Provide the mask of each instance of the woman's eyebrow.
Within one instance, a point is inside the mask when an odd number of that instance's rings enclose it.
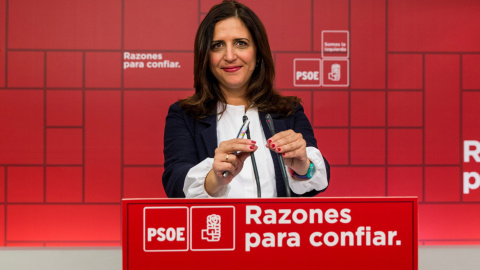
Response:
[[[247,38],[236,38],[234,39],[235,41],[240,40],[246,40],[250,42],[251,41]],[[212,43],[219,42],[224,42],[224,40],[212,40]]]

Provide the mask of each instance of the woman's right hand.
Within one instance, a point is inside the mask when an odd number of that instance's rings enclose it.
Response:
[[[217,149],[216,147],[212,170],[207,175],[205,181],[205,189],[209,195],[215,194],[220,188],[229,184],[235,176],[239,174],[243,167],[244,162],[251,152],[255,152],[258,148],[255,141],[247,139],[240,139],[236,138],[231,140],[221,142]],[[228,175],[224,178],[223,175],[228,170]],[[235,155],[236,152],[240,152],[236,155]]]

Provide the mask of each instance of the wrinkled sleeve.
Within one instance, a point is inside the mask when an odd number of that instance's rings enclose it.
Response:
[[[213,158],[207,158],[190,169],[186,176],[183,191],[187,198],[225,198],[230,190],[230,186],[228,185],[222,188],[216,193],[211,196],[206,192],[204,184],[206,176],[212,168],[213,164]]]

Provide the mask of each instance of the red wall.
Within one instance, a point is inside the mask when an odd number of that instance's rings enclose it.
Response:
[[[0,0],[0,246],[87,246],[120,245],[121,198],[142,197],[165,197],[161,181],[163,169],[163,128],[168,105],[193,93],[193,39],[199,23],[211,6],[220,1],[194,0],[159,1],[147,0]],[[286,94],[303,98],[307,115],[314,126],[320,149],[332,165],[332,181],[328,190],[319,196],[384,196],[413,195],[419,198],[419,244],[480,244],[480,188],[470,188],[468,195],[464,191],[463,172],[480,172],[480,167],[474,159],[464,162],[464,140],[480,140],[480,75],[480,3],[473,0],[371,0],[357,1],[335,0],[244,0],[261,18],[267,29],[277,69],[276,87]],[[125,63],[163,62],[165,59],[178,66],[170,68],[127,68]],[[324,42],[347,41],[347,53],[333,55],[324,51]],[[125,58],[124,52],[162,56],[160,60],[134,61]],[[341,63],[341,81],[328,80],[331,64]],[[318,72],[319,78],[310,80],[296,79],[297,71]]]

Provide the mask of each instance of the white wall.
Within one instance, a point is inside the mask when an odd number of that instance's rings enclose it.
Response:
[[[25,270],[122,270],[122,255],[121,248],[64,248],[60,249],[54,248],[43,248],[39,249],[27,248],[0,248],[0,269]],[[433,247],[419,247],[419,270],[475,270],[480,269],[480,246],[437,246]]]

